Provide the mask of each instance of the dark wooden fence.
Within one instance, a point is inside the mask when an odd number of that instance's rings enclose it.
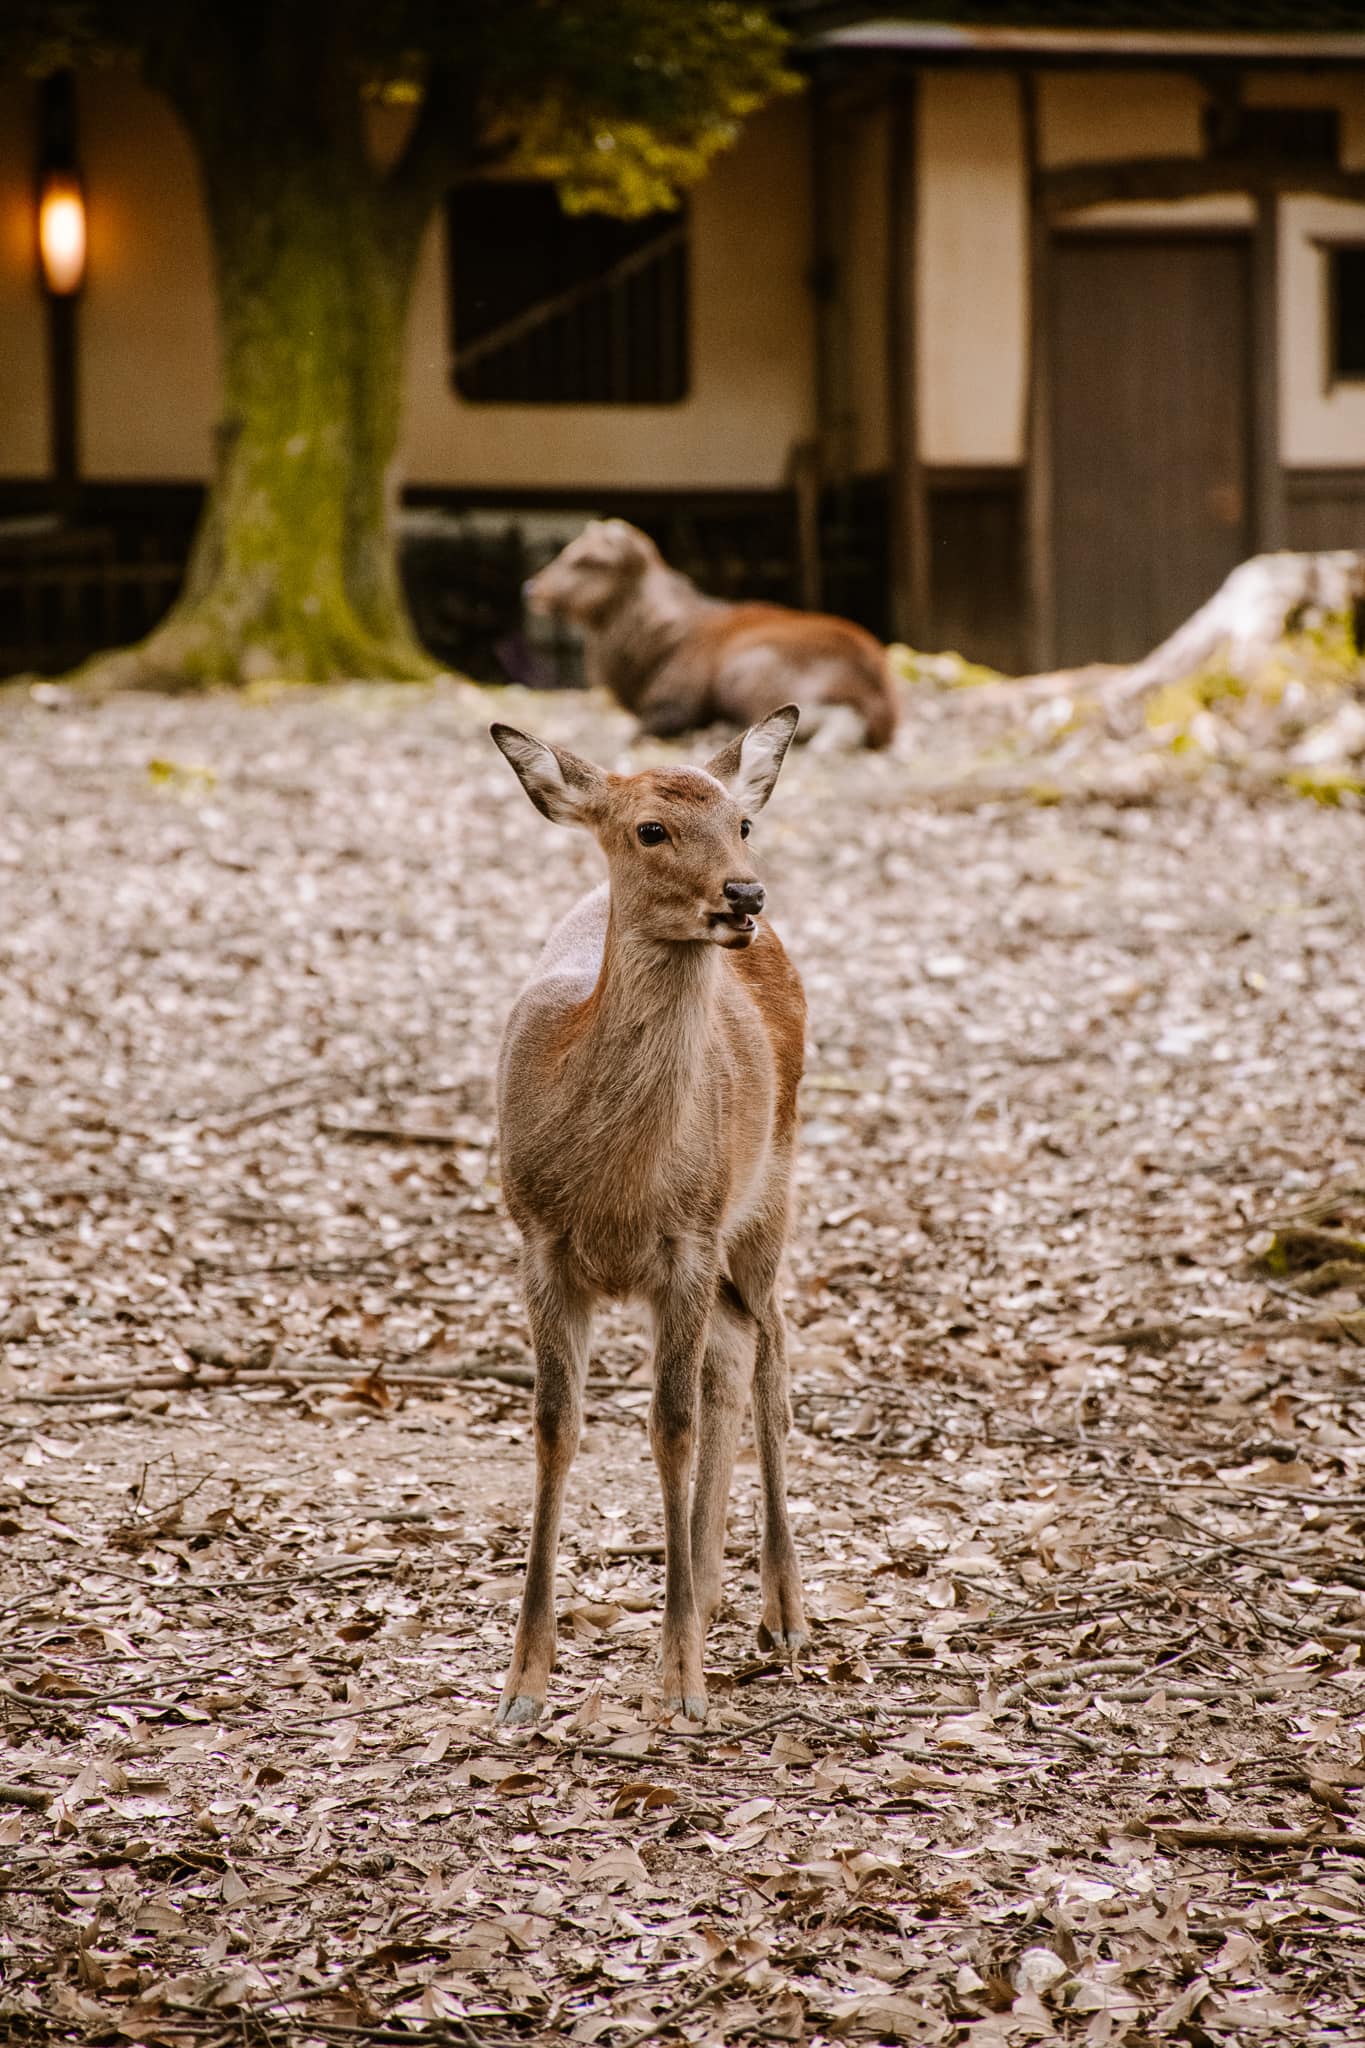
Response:
[[[421,492],[402,520],[400,558],[405,589],[419,635],[439,662],[485,681],[523,680],[572,686],[579,675],[574,643],[562,636],[523,637],[521,583],[594,514],[629,518],[651,534],[668,560],[716,596],[800,603],[796,505],[792,490],[575,494],[572,504],[550,494]],[[74,523],[60,523],[53,514],[0,504],[0,675],[61,673],[100,649],[143,637],[167,614],[183,578],[201,493],[174,486],[123,487]],[[825,493],[819,518],[825,606],[881,632],[885,627],[886,579],[885,491],[878,479]]]
[[[128,516],[121,506],[112,517],[66,522],[47,512],[0,518],[0,676],[26,672],[55,673],[72,666],[99,649],[142,638],[166,615],[182,583],[191,527],[182,518]]]

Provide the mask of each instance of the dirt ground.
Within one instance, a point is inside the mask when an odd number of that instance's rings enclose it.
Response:
[[[500,1017],[555,915],[598,875],[594,848],[537,818],[483,734],[491,706],[458,686],[217,700],[4,701],[0,746],[0,2039],[163,2044],[833,2041],[1365,2042],[1365,1334],[1352,1255],[1301,1278],[1303,1231],[1365,1236],[1365,815],[1194,775],[993,791],[963,767],[997,742],[988,696],[916,694],[891,756],[792,760],[754,845],[812,1004],[801,1201],[788,1293],[795,1369],[794,1513],[816,1633],[795,1675],[756,1651],[755,1468],[742,1460],[730,1520],[729,1603],[708,1644],[709,1724],[661,1723],[652,1691],[661,1563],[643,1332],[628,1311],[602,1321],[562,1560],[560,1663],[541,1727],[494,1731],[529,1521],[529,1368],[511,1228],[499,1210],[490,1082]],[[627,722],[592,700],[505,693],[497,712],[617,764]]]

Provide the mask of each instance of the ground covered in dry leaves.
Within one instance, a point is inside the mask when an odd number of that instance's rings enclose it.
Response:
[[[652,1690],[661,1573],[644,1336],[626,1311],[601,1325],[562,1562],[560,1666],[541,1728],[494,1732],[529,1517],[528,1363],[511,1229],[499,1211],[490,1084],[499,1018],[555,914],[597,876],[595,849],[537,819],[482,733],[490,704],[456,688],[287,694],[259,702],[7,698],[0,714],[0,1938],[0,2038],[186,2044],[802,2041],[1231,2043],[1365,2040],[1365,1361],[1360,1314],[1365,1232],[1365,815],[1189,772],[1000,783],[971,766],[997,745],[990,698],[920,690],[890,757],[793,760],[754,846],[812,1000],[802,1198],[788,1297],[797,1384],[791,1480],[815,1643],[795,1676],[756,1653],[755,1469],[742,1461],[731,1515],[729,1604],[709,1643],[709,1725],[662,1724]],[[627,723],[589,699],[504,696],[500,713],[616,762]]]

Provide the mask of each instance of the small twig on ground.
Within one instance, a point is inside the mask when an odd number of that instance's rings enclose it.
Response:
[[[454,1148],[464,1142],[458,1134],[447,1129],[365,1121],[344,1122],[321,1119],[318,1127],[323,1134],[363,1142],[410,1144]]]
[[[643,2048],[643,2044],[653,2041],[676,2029],[681,2020],[697,2010],[724,1989],[729,1979],[721,1977],[708,1980],[692,1997],[673,2007],[670,2013],[651,2026],[630,2036],[625,2048]]]
[[[421,1692],[371,1704],[350,1706],[325,1715],[298,1717],[276,1723],[260,1732],[262,1737],[273,1734],[326,1727],[341,1721],[370,1717],[441,1699],[459,1697],[450,1683],[446,1682]]]
[[[805,1705],[794,1705],[761,1721],[736,1728],[701,1729],[694,1731],[665,1729],[661,1732],[664,1739],[691,1742],[709,1742],[713,1744],[739,1738],[749,1740],[791,1720],[812,1718]]]

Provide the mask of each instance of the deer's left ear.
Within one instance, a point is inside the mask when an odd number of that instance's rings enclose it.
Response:
[[[708,772],[722,782],[747,814],[759,812],[768,800],[799,721],[799,709],[794,704],[778,708],[734,739],[707,763]]]

